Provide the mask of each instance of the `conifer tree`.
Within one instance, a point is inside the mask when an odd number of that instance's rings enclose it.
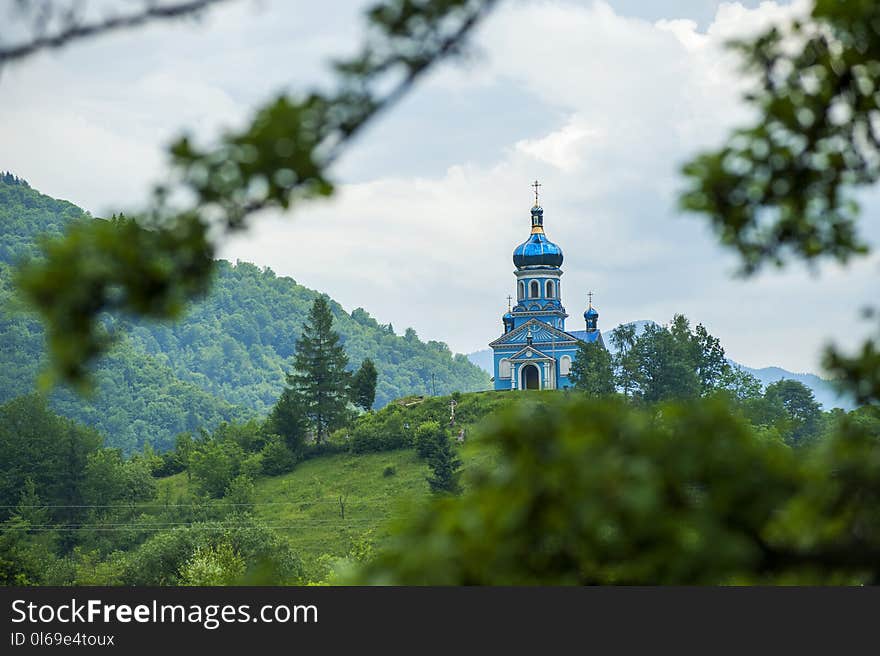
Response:
[[[353,403],[364,410],[370,410],[374,404],[375,398],[378,373],[374,363],[371,359],[367,358],[363,362],[358,370],[353,376],[351,386],[351,398]]]
[[[436,436],[436,441],[428,457],[428,463],[433,475],[427,479],[432,493],[440,493],[457,494],[461,491],[459,480],[461,462],[457,457],[452,443],[444,431],[437,431]]]
[[[304,414],[315,434],[316,443],[320,443],[328,433],[342,423],[347,413],[351,375],[346,369],[348,360],[337,333],[332,330],[333,316],[326,298],[321,295],[315,299],[300,337],[297,341],[294,359],[294,371],[288,377],[288,384],[304,410]]]

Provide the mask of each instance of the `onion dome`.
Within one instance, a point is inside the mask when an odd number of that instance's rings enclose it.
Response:
[[[599,314],[597,310],[592,307],[591,301],[587,310],[585,311],[584,316],[586,324],[587,332],[595,332],[598,328],[598,322]],[[590,296],[592,299],[592,292],[590,292]]]
[[[528,240],[516,248],[513,254],[513,261],[516,267],[520,268],[527,267],[560,267],[563,261],[563,254],[561,248],[552,242],[545,236],[543,228],[543,208],[536,204],[531,210],[532,226],[532,234]]]

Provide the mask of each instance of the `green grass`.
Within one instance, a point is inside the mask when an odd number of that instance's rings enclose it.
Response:
[[[426,479],[428,472],[426,464],[418,459],[412,449],[364,455],[342,454],[318,458],[301,463],[293,472],[281,476],[262,478],[256,482],[257,515],[269,525],[285,535],[296,552],[307,564],[325,554],[341,557],[348,554],[354,542],[365,536],[379,544],[387,535],[385,526],[390,518],[401,511],[406,502],[425,498],[429,494]],[[395,473],[389,476],[382,475],[386,467],[394,467]]]
[[[338,558],[348,556],[355,544],[366,539],[379,549],[388,536],[388,520],[399,517],[430,496],[427,480],[429,469],[425,462],[418,459],[414,450],[405,449],[396,451],[362,454],[340,454],[315,458],[301,463],[290,473],[272,477],[260,477],[255,483],[255,515],[287,539],[304,564],[309,580],[319,579],[325,574],[327,557]],[[182,499],[188,496],[191,491],[185,472],[158,480],[160,498]],[[493,456],[485,450],[467,450],[464,455],[464,470],[489,462]],[[395,469],[392,475],[383,475],[388,467]]]
[[[273,477],[260,477],[255,482],[254,512],[260,520],[286,538],[303,562],[309,581],[325,578],[329,560],[348,556],[353,548],[366,540],[376,549],[381,549],[388,536],[389,520],[405,516],[430,495],[427,479],[430,470],[425,462],[418,459],[413,448],[394,451],[338,454],[319,457],[302,462],[290,473]],[[468,443],[473,443],[480,433],[482,420],[516,401],[517,394],[476,393],[459,395],[456,410],[457,425],[466,427]],[[393,404],[370,416],[371,420],[394,417],[414,429],[425,421],[448,422],[450,397],[428,397],[409,404]],[[194,496],[185,472],[159,480],[158,498],[172,500]],[[479,466],[492,467],[493,452],[485,448],[464,449],[461,455],[464,470]],[[389,467],[394,474],[383,475]]]

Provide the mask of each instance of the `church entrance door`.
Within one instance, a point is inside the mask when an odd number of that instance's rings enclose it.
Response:
[[[538,368],[532,364],[524,366],[523,375],[523,389],[540,389],[539,374]]]

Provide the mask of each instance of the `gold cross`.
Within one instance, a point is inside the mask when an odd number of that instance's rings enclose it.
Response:
[[[535,192],[535,205],[537,206],[539,203],[539,188],[543,186],[536,179],[535,181],[531,186],[534,188]]]

